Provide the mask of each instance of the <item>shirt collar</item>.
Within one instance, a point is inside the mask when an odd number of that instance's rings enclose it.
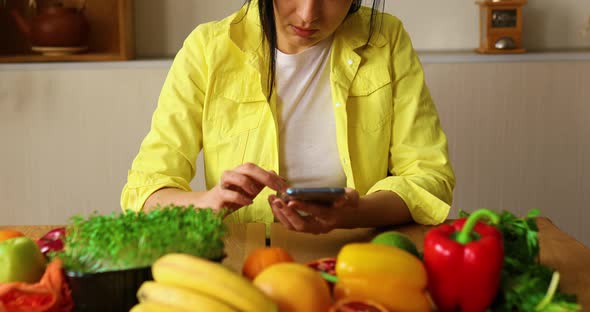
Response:
[[[262,29],[260,23],[257,5],[257,1],[252,1],[249,6],[245,5],[237,12],[231,22],[229,29],[229,34],[230,38],[239,49],[246,53],[262,50],[263,44],[263,38]]]
[[[380,13],[375,16],[375,24],[376,28],[373,32],[370,41],[367,42],[369,36],[371,12],[371,9],[366,7],[361,7],[358,11],[346,18],[335,34],[335,39],[343,41],[345,45],[354,50],[361,48],[367,45],[375,47],[383,47],[386,43],[385,37],[381,34],[380,29],[382,15]]]

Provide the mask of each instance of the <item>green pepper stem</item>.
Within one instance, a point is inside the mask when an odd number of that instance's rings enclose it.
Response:
[[[466,244],[472,241],[471,232],[472,234],[473,229],[479,220],[483,217],[489,218],[491,224],[495,224],[499,223],[500,219],[497,213],[488,209],[481,209],[476,211],[469,216],[462,229],[456,237],[456,241],[462,244]]]
[[[326,280],[333,283],[337,283],[338,281],[338,280],[337,276],[329,274],[329,273],[324,272],[320,272],[320,275]]]

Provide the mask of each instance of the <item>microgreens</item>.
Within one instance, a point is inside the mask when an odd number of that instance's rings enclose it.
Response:
[[[168,253],[184,253],[210,259],[217,259],[224,256],[224,247],[223,238],[227,230],[223,222],[223,213],[217,213],[210,209],[196,209],[192,206],[187,207],[175,206],[168,206],[156,209],[148,213],[138,213],[130,212],[118,214],[102,215],[94,214],[86,218],[79,216],[72,217],[67,228],[64,251],[51,254],[50,257],[58,257],[62,259],[67,270],[78,272],[98,272],[120,270],[134,268],[148,267],[158,258]]]

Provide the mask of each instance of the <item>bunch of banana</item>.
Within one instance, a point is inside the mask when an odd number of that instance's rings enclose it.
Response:
[[[170,311],[254,312],[278,312],[278,306],[247,279],[218,263],[188,255],[180,254],[168,254],[157,260],[152,267],[152,273],[155,281],[144,282],[138,291],[137,295],[140,303],[133,308],[131,312]]]

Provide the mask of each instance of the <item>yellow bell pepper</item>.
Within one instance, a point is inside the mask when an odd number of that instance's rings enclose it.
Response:
[[[401,249],[391,246],[367,243],[353,243],[343,247],[337,257],[336,272],[338,279],[334,292],[336,299],[351,297],[363,300],[372,300],[380,303],[390,310],[398,312],[422,312],[430,311],[432,306],[426,293],[427,281],[427,274],[423,264],[417,257]]]

